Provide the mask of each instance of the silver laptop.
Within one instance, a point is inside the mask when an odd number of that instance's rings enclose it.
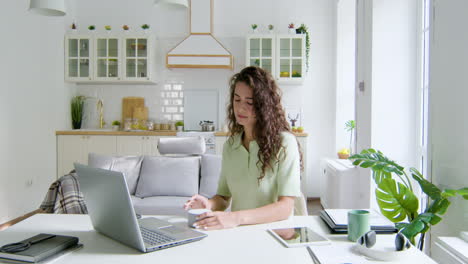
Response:
[[[207,236],[206,234],[187,228],[177,227],[166,221],[155,218],[143,218],[138,220],[133,207],[124,175],[120,172],[94,168],[85,165],[74,163],[75,168],[78,175],[78,180],[87,206],[88,212],[95,230],[111,238],[136,249],[142,252],[149,252],[179,245],[199,240]]]

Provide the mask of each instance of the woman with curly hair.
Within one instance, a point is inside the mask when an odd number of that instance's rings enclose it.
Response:
[[[291,132],[282,107],[280,91],[271,74],[258,67],[247,67],[230,79],[230,99],[227,111],[228,126],[230,131],[230,136],[224,145],[223,149],[221,175],[219,180],[217,194],[209,200],[201,195],[195,195],[185,203],[184,208],[204,208],[212,210],[199,216],[195,227],[207,230],[229,228],[240,225],[265,223],[287,219],[293,213],[295,197],[301,196],[300,185],[301,155],[296,138]],[[229,205],[232,199],[231,212],[223,212]]]

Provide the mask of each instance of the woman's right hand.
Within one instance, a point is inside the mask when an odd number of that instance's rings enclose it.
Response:
[[[201,195],[197,194],[193,196],[184,204],[183,208],[186,210],[193,209],[210,209],[211,211],[211,205],[208,199]]]

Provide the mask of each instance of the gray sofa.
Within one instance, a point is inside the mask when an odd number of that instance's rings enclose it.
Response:
[[[161,138],[158,144],[158,149],[162,156],[112,156],[90,153],[88,159],[88,166],[123,172],[136,213],[144,215],[186,215],[182,205],[192,196],[197,193],[209,198],[216,194],[217,186],[221,168],[221,155],[204,154],[205,146],[203,138],[191,138]]]

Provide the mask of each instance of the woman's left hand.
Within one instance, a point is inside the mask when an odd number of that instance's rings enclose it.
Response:
[[[198,220],[194,225],[196,228],[206,230],[211,230],[231,228],[235,227],[240,225],[239,220],[236,213],[230,212],[225,212],[217,211],[215,212],[209,212],[199,215],[198,218],[203,220]]]

